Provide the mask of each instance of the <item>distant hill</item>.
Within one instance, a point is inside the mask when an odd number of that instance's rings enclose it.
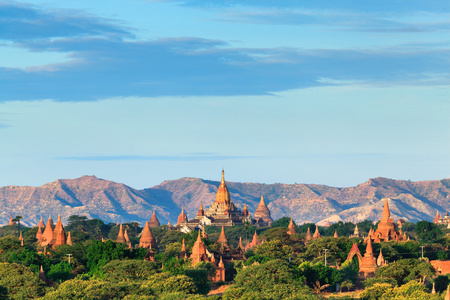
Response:
[[[62,179],[37,187],[6,186],[0,188],[0,223],[6,224],[10,214],[22,216],[24,225],[36,225],[42,215],[46,221],[49,214],[55,219],[59,213],[64,220],[75,214],[101,219],[107,222],[124,222],[137,221],[142,223],[150,219],[153,209],[163,225],[169,220],[174,224],[183,204],[189,218],[194,217],[201,203],[206,207],[214,200],[220,182],[193,178],[184,178],[164,182],[152,188],[137,190],[123,184],[101,179],[94,176],[84,176],[76,179]],[[311,184],[268,184],[227,182],[232,200],[241,208],[246,202],[251,213],[255,210],[262,194],[275,220],[283,216],[292,216],[297,223],[308,222],[318,222],[323,225],[327,220],[331,222],[346,221],[378,220],[381,216],[384,198],[390,198],[391,215],[395,219],[402,218],[413,221],[426,220],[433,220],[437,209],[442,213],[450,209],[450,179],[415,182],[382,178],[374,178],[355,187],[340,188]]]

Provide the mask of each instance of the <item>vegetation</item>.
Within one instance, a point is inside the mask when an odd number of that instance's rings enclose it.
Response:
[[[225,228],[225,233],[232,249],[237,247],[240,236],[246,244],[246,235],[250,241],[255,232],[264,243],[246,252],[246,261],[235,260],[225,264],[227,287],[223,295],[208,297],[210,299],[321,299],[320,294],[324,292],[335,293],[330,299],[353,299],[349,296],[339,298],[340,292],[362,289],[361,299],[440,299],[441,295],[430,295],[431,282],[435,283],[436,292],[445,292],[450,281],[448,276],[437,276],[430,263],[425,259],[421,259],[423,249],[425,257],[430,259],[447,258],[450,240],[445,237],[447,229],[425,221],[414,224],[404,223],[411,235],[418,239],[405,242],[393,242],[373,243],[374,253],[382,252],[388,264],[378,269],[372,279],[358,280],[358,262],[356,258],[350,262],[345,260],[352,246],[356,242],[362,254],[366,251],[361,239],[348,239],[355,225],[341,222],[319,229],[323,237],[305,244],[305,235],[308,229],[313,233],[316,224],[297,225],[297,234],[287,235],[287,227],[291,218],[285,217],[274,222],[271,227],[259,228],[250,225]],[[0,228],[0,292],[0,299],[163,299],[204,299],[213,286],[212,279],[217,269],[210,262],[203,262],[193,266],[190,259],[179,258],[184,237],[188,258],[198,235],[197,231],[187,234],[161,227],[151,229],[158,243],[154,262],[144,260],[148,253],[147,249],[137,248],[129,249],[126,245],[114,243],[119,228],[114,224],[106,224],[102,221],[81,216],[71,216],[65,230],[71,232],[74,245],[64,245],[51,249],[45,249],[37,245],[35,236],[38,228],[27,228],[20,225],[24,240],[24,247],[18,238],[17,230],[20,219],[13,225]],[[209,225],[206,229],[209,238],[203,241],[211,251],[220,251],[220,246],[216,242],[222,228]],[[124,224],[133,245],[137,245],[142,228],[133,223]],[[369,221],[358,223],[359,232],[368,232],[373,224]],[[40,280],[38,275],[42,265],[47,282]],[[339,238],[331,237],[338,231]]]

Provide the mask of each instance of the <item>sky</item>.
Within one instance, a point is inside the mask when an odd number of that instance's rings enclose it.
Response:
[[[187,177],[220,180],[222,167],[228,181],[270,183],[313,183],[341,187],[354,186],[377,176],[416,181],[450,178],[450,1],[395,0],[367,1],[354,0],[286,1],[249,0],[199,1],[88,0],[67,1],[35,0],[31,2],[0,0],[0,186],[13,185],[39,186],[57,179],[91,175],[123,183],[138,189],[153,187],[164,181]]]

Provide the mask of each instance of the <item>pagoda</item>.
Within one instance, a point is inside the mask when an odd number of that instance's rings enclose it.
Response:
[[[319,231],[318,225],[316,225],[316,228],[312,238],[313,240],[321,238],[321,235]]]
[[[56,225],[54,229],[52,227],[53,222],[50,215],[47,222],[44,232],[41,231],[41,227],[38,227],[38,231],[36,237],[39,243],[39,246],[45,246],[50,247],[63,245],[67,244],[66,238],[66,234],[63,227],[60,214],[58,216],[58,220]]]
[[[375,232],[369,232],[369,235],[365,239],[366,244],[369,239],[373,242],[378,243],[384,241],[407,241],[407,236],[396,230],[394,224],[393,219],[390,218],[390,212],[388,203],[388,199],[386,197],[382,217]]]
[[[185,231],[194,230],[197,227],[201,228],[207,225],[213,225],[223,227],[229,227],[235,225],[243,225],[245,221],[252,223],[252,219],[245,206],[242,212],[231,200],[229,191],[224,178],[224,170],[222,170],[222,178],[218,189],[216,195],[215,201],[210,205],[208,209],[204,210],[203,205],[201,204],[195,218],[191,220],[188,219],[184,212],[184,208],[182,206],[182,212],[178,218],[177,226],[180,225],[190,229]]]
[[[216,269],[215,275],[211,279],[212,281],[217,282],[225,280],[225,271],[224,264],[221,257],[218,265],[216,265],[216,261],[214,255],[206,247],[206,246],[201,239],[200,231],[199,230],[197,239],[192,248],[192,253],[190,257],[192,260],[192,264],[194,265],[200,262],[204,261],[212,263]]]
[[[273,222],[272,217],[271,219],[270,211],[267,206],[264,200],[264,196],[261,196],[261,199],[259,204],[255,212],[254,217],[257,223],[261,226],[270,226]]]
[[[160,225],[160,223],[156,215],[155,211],[153,211],[153,213],[149,223],[148,223],[150,227],[159,227]]]
[[[156,249],[157,247],[156,241],[150,229],[149,222],[146,222],[146,223],[141,234],[141,236],[139,244],[139,248],[149,248]]]
[[[288,226],[288,229],[287,234],[291,235],[296,234],[296,227],[294,223],[293,224],[293,220],[291,216],[290,222]]]

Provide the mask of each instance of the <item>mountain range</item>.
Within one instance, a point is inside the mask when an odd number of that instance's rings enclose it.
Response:
[[[154,187],[138,190],[123,184],[98,178],[94,176],[84,176],[76,179],[60,179],[39,187],[19,186],[10,186],[0,187],[0,223],[7,224],[10,214],[23,216],[22,223],[29,226],[38,224],[41,215],[46,221],[48,214],[55,218],[60,213],[64,223],[70,215],[82,215],[92,218],[98,218],[108,222],[127,222],[136,221],[142,223],[150,219],[154,209],[161,223],[175,223],[183,205],[189,218],[194,218],[201,203],[206,207],[214,201],[216,192],[220,182],[194,178],[184,178],[166,181]],[[414,182],[402,180],[396,180],[378,177],[353,187],[340,188],[313,184],[270,184],[227,182],[232,201],[241,209],[246,202],[251,214],[255,210],[262,195],[270,209],[274,220],[284,216],[291,216],[297,223],[312,222],[322,225],[327,222],[348,221],[357,222],[365,220],[379,220],[383,211],[384,198],[389,198],[391,217],[395,219],[402,218],[409,221],[432,220],[439,210],[441,214],[450,209],[450,179]]]

